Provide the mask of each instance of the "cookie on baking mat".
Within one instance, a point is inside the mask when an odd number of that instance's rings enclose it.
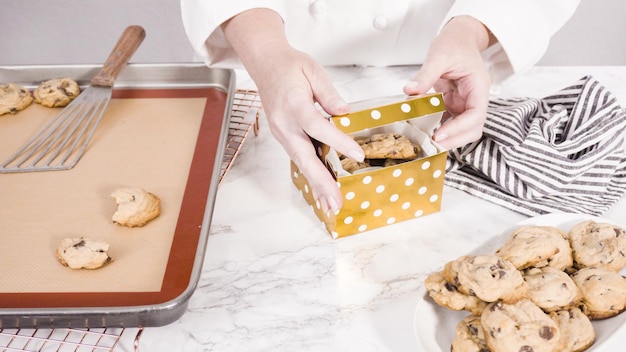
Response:
[[[566,310],[562,310],[550,313],[550,317],[556,322],[561,332],[561,338],[564,344],[563,351],[581,352],[587,349],[594,343],[596,336],[595,330],[589,318],[578,308],[571,308]]]
[[[513,264],[494,255],[468,255],[460,257],[453,261],[449,262],[444,266],[443,273],[446,280],[454,284],[460,292],[475,296],[484,301],[489,302],[500,300],[511,303],[525,297],[527,289],[521,273]]]
[[[622,269],[626,264],[626,234],[624,230],[618,226],[606,223],[601,223],[590,220],[576,224],[570,231],[568,235],[573,252],[574,260],[576,267],[580,268],[585,267],[597,267],[616,272]]]
[[[47,107],[63,107],[67,105],[80,94],[80,88],[76,81],[69,78],[54,78],[40,83],[33,93],[34,99],[35,102]]]
[[[97,269],[112,261],[108,254],[109,244],[103,241],[86,238],[80,237],[82,238],[66,238],[61,241],[56,250],[56,256],[60,263],[73,269]]]
[[[111,194],[115,201],[118,207],[112,218],[113,222],[123,226],[132,227],[138,227],[143,226],[150,221],[160,215],[160,199],[154,194],[139,188],[126,187],[115,189]]]
[[[626,278],[622,277],[619,273],[600,268],[583,268],[572,274],[572,278],[581,291],[583,296],[582,303],[582,309],[585,314],[592,319],[603,319],[612,317],[617,315],[626,309]]]
[[[455,331],[455,336],[452,342],[450,352],[488,352],[492,351],[487,346],[483,329],[481,322],[481,317],[478,315],[471,315],[467,316],[457,324]]]
[[[12,83],[0,85],[0,115],[8,114],[9,113],[14,114],[19,111],[24,109],[32,103],[33,99],[29,90],[20,85]]]
[[[522,299],[513,304],[508,304],[498,301],[488,305],[481,316],[481,322],[488,347],[493,351],[504,352],[547,352],[562,351],[562,342],[560,330],[556,322],[531,301],[527,299]]]

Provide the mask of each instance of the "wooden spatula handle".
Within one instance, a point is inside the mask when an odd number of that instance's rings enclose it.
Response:
[[[105,62],[102,68],[95,77],[91,80],[91,84],[97,86],[103,86],[112,87],[116,78],[135,52],[145,37],[145,31],[141,26],[131,25],[126,28],[118,40],[118,41]]]

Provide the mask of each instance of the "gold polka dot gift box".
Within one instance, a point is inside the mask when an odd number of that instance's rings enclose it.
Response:
[[[318,156],[335,178],[343,197],[343,207],[335,212],[325,212],[314,198],[307,180],[292,161],[291,166],[291,179],[333,238],[338,238],[420,217],[440,210],[446,163],[447,151],[432,140],[432,134],[440,122],[445,109],[442,94],[437,93],[429,95],[392,97],[362,101],[351,104],[351,114],[330,117],[330,121],[339,129],[359,141],[375,140],[376,136],[399,136],[406,137],[418,152],[416,157],[406,160],[366,160],[365,167],[350,172],[345,169],[341,161],[347,157],[338,154],[335,150],[317,140],[312,140]]]

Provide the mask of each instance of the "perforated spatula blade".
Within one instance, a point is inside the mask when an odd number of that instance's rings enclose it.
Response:
[[[76,165],[85,152],[111,98],[112,90],[115,80],[121,71],[126,65],[145,37],[145,32],[142,27],[134,25],[126,28],[101,69],[96,76],[92,78],[91,83],[84,91],[58,114],[43,128],[14,154],[0,165],[0,173],[63,170],[71,169]]]

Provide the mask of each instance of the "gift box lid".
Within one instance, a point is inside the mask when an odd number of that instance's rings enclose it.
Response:
[[[351,133],[402,121],[415,119],[419,117],[437,114],[433,119],[423,121],[417,126],[424,131],[431,134],[440,121],[440,115],[445,109],[442,93],[434,93],[425,95],[413,96],[402,95],[364,100],[350,104],[352,111],[346,115],[331,116],[330,119],[333,124],[344,133]]]

